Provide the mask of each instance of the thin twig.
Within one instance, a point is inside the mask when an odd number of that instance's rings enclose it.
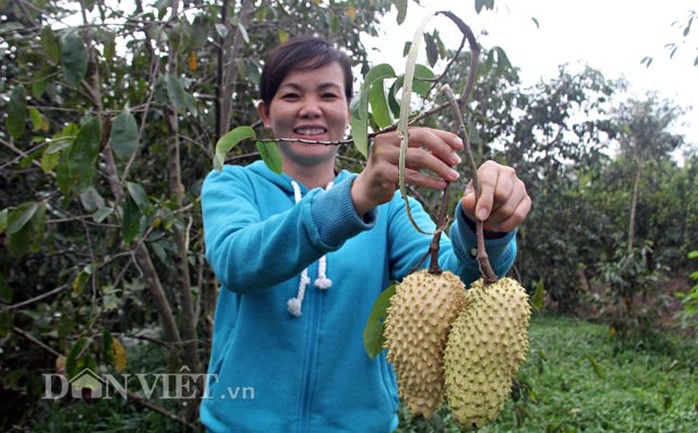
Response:
[[[66,284],[58,287],[48,292],[43,293],[33,298],[20,302],[10,305],[2,307],[1,311],[7,311],[16,309],[24,307],[61,292],[70,287]]]
[[[62,355],[54,349],[39,340],[33,336],[29,333],[14,325],[13,329],[15,332],[43,349],[56,356],[61,357]]]

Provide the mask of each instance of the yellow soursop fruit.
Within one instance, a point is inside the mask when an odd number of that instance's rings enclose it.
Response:
[[[420,414],[428,419],[442,405],[444,394],[443,363],[443,354],[451,325],[464,305],[465,287],[460,278],[448,271],[433,275],[426,270],[420,270],[409,275],[398,285],[391,299],[384,325],[385,346],[388,350],[387,359],[392,363],[397,376],[399,397],[408,405],[413,414]]]
[[[465,430],[479,428],[495,420],[511,392],[512,377],[525,359],[528,348],[528,329],[531,311],[526,291],[515,279],[504,278],[486,286],[480,278],[466,293],[467,306],[452,325],[444,355],[444,371],[446,395],[452,415]]]

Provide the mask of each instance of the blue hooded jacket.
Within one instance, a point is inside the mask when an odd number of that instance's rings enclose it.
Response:
[[[391,201],[376,208],[362,218],[356,214],[349,191],[356,174],[340,171],[330,188],[309,190],[285,174],[274,174],[260,160],[248,166],[225,166],[221,172],[211,172],[204,182],[201,196],[206,250],[206,256],[222,286],[217,301],[207,389],[201,405],[201,421],[210,432],[331,433],[335,432],[388,433],[397,427],[398,396],[394,373],[383,353],[371,360],[363,348],[362,333],[373,304],[381,291],[407,275],[427,251],[432,236],[420,234],[410,224],[399,192]],[[478,263],[472,253],[476,240],[459,206],[449,237],[441,236],[440,266],[459,275],[467,285],[479,277]],[[508,272],[517,254],[514,231],[500,238],[487,241],[487,252],[498,276]],[[413,218],[423,230],[433,230],[434,223],[416,200],[410,200]],[[288,300],[296,298],[297,315],[292,315]]]

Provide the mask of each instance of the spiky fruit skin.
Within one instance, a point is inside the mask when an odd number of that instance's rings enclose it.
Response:
[[[511,392],[512,377],[525,359],[528,348],[528,329],[531,311],[526,291],[515,279],[505,278],[485,286],[481,280],[476,281],[466,293],[467,306],[452,325],[444,355],[444,373],[446,394],[453,417],[466,430],[479,428],[495,420]]]
[[[433,275],[426,270],[421,270],[408,275],[396,288],[387,311],[384,333],[386,339],[387,359],[392,363],[397,376],[399,397],[408,405],[413,414],[420,414],[428,419],[442,404],[444,395],[443,354],[451,325],[463,307],[465,298],[465,287],[460,278],[448,271]]]

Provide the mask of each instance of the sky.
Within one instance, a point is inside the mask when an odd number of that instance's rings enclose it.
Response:
[[[541,80],[557,76],[559,65],[567,64],[570,72],[581,70],[584,65],[600,70],[606,79],[624,78],[628,81],[630,95],[641,98],[649,91],[656,91],[661,98],[669,99],[687,111],[672,128],[674,132],[684,134],[686,142],[698,146],[698,66],[693,66],[694,59],[698,56],[698,22],[694,23],[686,45],[680,46],[672,60],[665,45],[672,42],[681,43],[683,30],[690,10],[698,10],[698,0],[495,0],[495,9],[476,14],[473,0],[421,0],[421,7],[410,1],[406,22],[397,27],[395,10],[383,19],[382,27],[387,37],[366,41],[368,45],[378,47],[381,53],[375,56],[374,63],[388,62],[394,65],[404,65],[405,60],[401,57],[403,42],[413,38],[416,26],[427,16],[435,10],[450,10],[472,28],[480,44],[487,48],[499,46],[504,49],[513,65],[519,68],[524,85],[532,85]],[[451,48],[456,48],[460,42],[460,33],[447,18],[440,16],[432,19],[427,29],[439,28],[442,38],[453,42],[446,44]],[[646,55],[654,59],[649,68],[640,62]],[[681,26],[671,25],[680,21]]]

